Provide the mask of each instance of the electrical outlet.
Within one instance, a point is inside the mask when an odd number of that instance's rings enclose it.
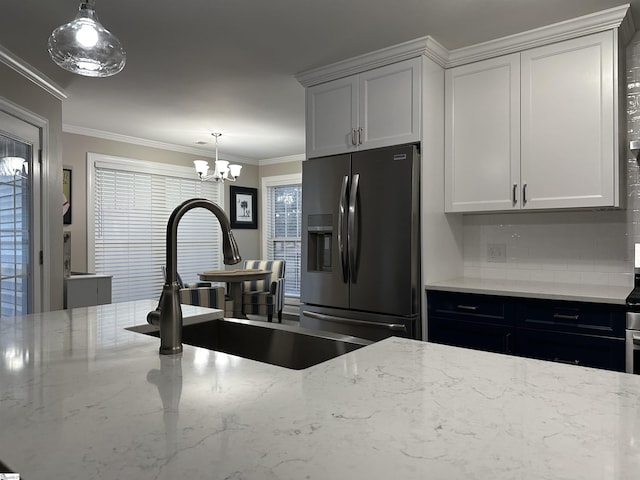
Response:
[[[494,263],[507,263],[506,250],[506,244],[487,244],[487,261]]]

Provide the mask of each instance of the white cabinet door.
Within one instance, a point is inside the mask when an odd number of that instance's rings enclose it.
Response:
[[[308,158],[343,153],[357,148],[352,135],[357,126],[358,76],[353,76],[306,88],[306,149]]]
[[[389,146],[421,141],[421,58],[407,60],[348,77],[309,87],[306,91],[306,149],[308,158],[346,153],[351,151]]]
[[[617,82],[614,31],[608,31],[521,52],[522,94],[522,182],[525,196],[523,209],[613,206],[619,206],[619,185],[617,131]]]
[[[519,209],[520,155],[520,63],[519,54],[512,54],[450,69],[445,74],[445,212],[464,212]]]
[[[358,126],[359,130],[360,149],[368,149],[420,141],[421,133],[421,58],[414,58],[362,73],[359,77],[359,117]]]

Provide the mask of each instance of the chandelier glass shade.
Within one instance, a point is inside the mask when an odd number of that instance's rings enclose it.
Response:
[[[50,56],[55,63],[62,68],[76,74],[92,77],[107,77],[117,74],[124,68],[126,61],[126,53],[119,40],[101,25],[95,12],[95,0],[81,1],[76,18],[68,23],[60,26],[51,33],[48,42],[48,49]]]
[[[207,161],[203,160],[195,160],[194,163],[195,168],[198,175],[202,181],[211,180],[217,182],[232,181],[236,181],[240,174],[242,166],[237,164],[231,164],[227,161],[218,159],[218,138],[223,134],[219,133],[212,133],[216,140],[215,143],[215,155],[214,172],[210,175],[208,175],[209,165]]]
[[[5,137],[0,134],[0,177],[16,177],[25,178],[28,174],[28,163],[26,159],[29,154],[27,145],[13,139]]]

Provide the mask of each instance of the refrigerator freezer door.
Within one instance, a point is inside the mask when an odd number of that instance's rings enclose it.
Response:
[[[349,300],[347,234],[347,225],[348,187],[350,175],[350,154],[308,160],[303,162],[302,175],[303,214],[302,225],[302,261],[301,302],[325,305],[340,308],[348,308]]]
[[[353,236],[357,244],[351,246],[356,258],[350,258],[357,271],[351,273],[350,309],[400,316],[411,316],[419,313],[419,300],[420,296],[419,281],[420,256],[419,251],[419,163],[416,145],[395,147],[359,152],[352,155],[352,181],[358,174],[359,178],[355,200],[355,205],[349,204],[349,212],[354,208],[355,225],[349,225],[357,231]]]

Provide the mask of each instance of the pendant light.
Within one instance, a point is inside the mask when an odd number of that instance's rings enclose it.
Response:
[[[218,138],[223,134],[219,133],[211,133],[215,138],[215,162],[214,173],[210,175],[207,175],[209,167],[207,161],[201,160],[195,160],[194,165],[197,173],[202,181],[211,180],[217,182],[224,182],[225,180],[236,181],[240,174],[242,167],[241,165],[233,164],[230,165],[228,161],[218,159]]]
[[[126,53],[118,39],[101,25],[95,12],[95,0],[87,0],[81,2],[76,16],[74,20],[55,29],[50,36],[48,42],[48,51],[53,61],[62,68],[80,75],[92,77],[106,77],[117,74],[124,68],[126,61]]]

